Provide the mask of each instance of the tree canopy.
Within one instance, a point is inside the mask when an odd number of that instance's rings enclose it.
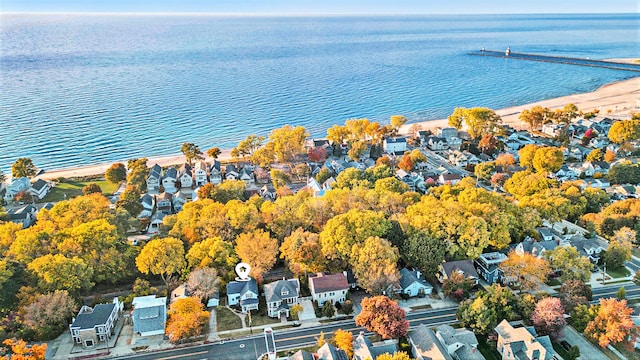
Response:
[[[385,296],[376,296],[363,299],[361,303],[362,311],[356,316],[355,321],[357,326],[362,326],[375,333],[385,339],[399,338],[406,335],[409,329],[409,323],[406,318],[406,314],[404,310],[398,306],[397,302],[392,300]]]

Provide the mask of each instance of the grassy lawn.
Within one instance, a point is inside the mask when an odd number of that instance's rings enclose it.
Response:
[[[267,325],[271,324],[280,323],[280,319],[274,319],[267,316],[263,316],[256,314],[252,314],[251,316],[252,322],[252,326],[256,326]],[[246,318],[246,321],[248,326],[248,318]]]
[[[487,360],[500,360],[500,356],[496,350],[494,345],[488,343],[486,336],[480,336],[477,336],[478,342],[478,349],[482,354],[485,358]]]
[[[630,275],[629,271],[625,268],[624,267],[620,269],[607,269],[607,274],[611,276],[613,278],[617,278],[626,277]]]
[[[216,311],[217,321],[217,325],[218,331],[232,330],[242,328],[242,323],[239,317],[232,312],[232,311],[227,308],[223,307],[219,307]]]
[[[410,308],[413,310],[430,309],[432,308],[430,304],[427,304],[425,305],[414,306]]]
[[[89,183],[94,182],[99,185],[102,190],[103,194],[108,195],[113,194],[119,186],[119,184],[112,184],[104,180],[84,182],[78,182],[70,180],[66,180],[66,182],[62,182],[57,184],[41,202],[55,202],[65,200],[65,193],[66,195],[66,200],[82,195],[82,188]]]
[[[569,359],[568,355],[567,357],[567,352],[562,345],[554,341],[555,342],[552,342],[553,349],[564,359]]]
[[[559,278],[549,278],[545,283],[546,285],[551,286],[558,286],[563,284],[557,279]]]

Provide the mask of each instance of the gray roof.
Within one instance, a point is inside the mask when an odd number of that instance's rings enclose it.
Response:
[[[110,304],[98,304],[92,309],[89,307],[83,307],[73,322],[72,327],[77,327],[80,329],[92,329],[97,325],[101,325],[106,323],[117,304],[112,303]]]
[[[421,356],[425,359],[434,360],[438,359],[449,360],[454,360],[448,353],[446,348],[439,341],[433,331],[423,324],[421,324],[408,335],[408,336],[413,344],[413,350],[418,353],[412,354],[416,357]]]
[[[149,172],[148,177],[152,177],[152,176],[159,179],[161,178],[161,174],[162,168],[157,164],[153,164],[155,165],[151,167]]]
[[[315,360],[313,355],[312,354],[308,352],[303,350],[300,350],[298,351],[289,357],[289,360]]]
[[[43,189],[47,184],[47,182],[41,179],[38,179],[38,180],[31,185],[31,186],[34,190],[39,191]]]
[[[225,167],[225,173],[234,172],[238,173],[238,170],[236,166],[232,164],[230,164]]]
[[[326,343],[317,350],[318,360],[349,360],[345,352],[328,343]]]
[[[138,332],[142,333],[164,329],[165,323],[166,306],[164,305],[138,308],[134,308],[132,317],[133,317],[134,332]]]
[[[477,348],[478,341],[474,333],[466,328],[456,329],[449,325],[441,325],[436,328],[437,336],[442,340],[447,347],[454,345],[455,353],[459,359],[472,360],[485,360],[484,357]]]
[[[537,227],[536,229],[540,234],[540,235],[544,237],[553,236],[553,233],[551,229],[544,227]]]
[[[166,170],[165,171],[163,179],[164,178],[168,178],[177,179],[177,170],[173,167],[171,167]]]
[[[353,342],[354,360],[358,360],[375,359],[379,356],[386,353],[392,354],[398,351],[397,347],[394,343],[378,345],[374,346],[370,340],[361,333],[360,333]]]
[[[457,261],[450,261],[442,263],[442,267],[445,272],[448,278],[453,271],[459,270],[463,272],[466,277],[473,277],[478,278],[477,272],[471,260],[461,260]]]
[[[153,207],[154,200],[152,196],[147,193],[140,198],[140,203],[145,204],[146,204],[150,207]]]
[[[286,298],[296,298],[299,296],[299,292],[300,286],[299,281],[296,277],[295,279],[283,280],[279,280],[275,282],[264,284],[264,291],[265,297],[267,302],[274,302],[281,301]],[[287,294],[283,296],[283,292],[287,292]]]
[[[432,287],[426,280],[422,273],[419,273],[419,271],[413,270],[409,270],[406,268],[400,269],[400,284],[403,290],[407,288],[413,284],[413,283],[417,282],[424,286],[428,287]]]
[[[408,140],[404,137],[398,137],[394,138],[386,138],[385,141],[387,143],[406,143],[407,141]]]
[[[187,163],[185,163],[180,167],[179,172],[180,176],[187,174],[188,176],[192,176],[192,167]]]
[[[232,281],[228,283],[226,287],[227,291],[227,295],[236,294],[244,295],[246,292],[250,291],[258,295],[258,288],[256,280],[252,278],[248,281]]]

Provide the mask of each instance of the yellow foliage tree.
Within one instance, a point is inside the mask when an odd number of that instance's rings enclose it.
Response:
[[[136,266],[141,273],[148,274],[160,275],[167,286],[169,278],[174,274],[185,268],[186,264],[183,241],[175,238],[168,237],[166,238],[152,240],[145,245],[136,259]]]
[[[168,312],[169,317],[166,329],[166,333],[172,343],[176,343],[202,334],[204,327],[208,324],[210,313],[204,309],[203,305],[197,297],[187,297],[178,299],[172,303]]]
[[[501,268],[507,281],[516,282],[520,284],[521,290],[533,290],[537,288],[542,281],[543,283],[550,272],[551,272],[549,264],[547,260],[537,257],[528,253],[518,254],[513,251],[511,251],[508,256],[507,260],[501,264]]]
[[[333,342],[335,343],[335,346],[343,350],[347,353],[348,358],[353,358],[353,335],[350,331],[339,329],[335,331],[333,338]]]
[[[627,341],[628,337],[637,329],[631,317],[633,309],[628,307],[626,300],[618,300],[613,297],[608,299],[600,299],[600,305],[596,317],[588,323],[584,333],[589,338],[597,341],[602,348],[608,347],[611,343],[615,344],[620,342]]]
[[[263,274],[271,269],[277,260],[278,250],[278,244],[276,239],[270,237],[269,233],[259,229],[251,232],[240,234],[236,239],[236,253],[242,261],[251,265],[251,275],[260,281]]]

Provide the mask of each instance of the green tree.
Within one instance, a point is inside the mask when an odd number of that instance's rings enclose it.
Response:
[[[30,158],[18,158],[12,166],[12,175],[14,179],[22,177],[32,178],[31,177],[35,176],[38,170]]]
[[[136,186],[128,185],[125,190],[120,196],[120,197],[116,202],[116,208],[123,208],[129,212],[132,216],[137,217],[144,208],[140,202],[141,193]]]
[[[146,191],[146,182],[148,175],[149,170],[147,167],[147,158],[141,158],[139,159],[132,159],[128,160],[127,167],[129,171],[127,175],[127,181],[129,185],[135,186],[141,191]]]
[[[624,262],[631,259],[631,253],[633,245],[630,239],[635,239],[636,236],[635,231],[625,227],[615,232],[614,236],[609,243],[609,246],[602,257],[603,262],[611,269],[624,269]]]
[[[386,290],[388,286],[399,282],[400,276],[396,266],[399,259],[399,251],[386,240],[379,237],[371,236],[365,240],[363,244],[355,243],[353,246],[350,260],[352,268],[360,286],[370,293],[382,293]]]
[[[200,160],[204,159],[203,154],[199,147],[193,143],[190,143],[187,142],[183,143],[180,150],[184,155],[187,161],[190,165],[193,163],[193,160]]]
[[[332,174],[330,170],[326,167],[322,167],[315,177],[316,181],[318,181],[319,184],[322,184],[327,180],[332,177]]]
[[[628,161],[624,161],[611,166],[608,173],[608,179],[614,184],[634,184],[640,182],[640,165],[636,164],[632,164]]]
[[[136,266],[141,273],[146,274],[160,275],[162,279],[167,287],[170,279],[172,275],[181,271],[186,267],[184,246],[181,240],[170,237],[160,239],[155,239],[148,242],[142,249],[136,259]]]
[[[66,290],[74,293],[81,290],[88,290],[95,284],[91,281],[93,274],[93,269],[88,265],[79,257],[68,258],[61,254],[53,255],[49,254],[37,258],[28,264],[28,269],[38,277],[38,287],[44,291]]]
[[[479,164],[475,166],[474,171],[474,175],[479,179],[484,180],[488,180],[491,178],[492,174],[495,170],[495,166],[493,162],[485,162]]]
[[[122,163],[114,163],[106,170],[105,175],[105,179],[112,184],[116,184],[126,180],[127,173],[125,165]]]
[[[445,257],[446,249],[446,244],[435,237],[430,236],[426,232],[417,230],[410,230],[407,238],[402,245],[402,255],[405,259],[407,263],[414,265],[420,269],[427,277],[432,278]]]
[[[334,316],[335,312],[335,310],[333,304],[329,301],[325,301],[325,302],[322,307],[321,311],[323,316],[326,317],[330,318]]]
[[[570,280],[579,280],[584,282],[589,281],[591,274],[591,270],[593,266],[589,259],[581,255],[575,247],[571,246],[567,247],[563,246],[558,246],[552,251],[547,251],[543,254],[549,261],[550,265],[553,270],[561,272],[560,281],[564,283]]]
[[[598,312],[600,306],[598,305],[589,306],[588,304],[577,304],[573,310],[570,315],[571,325],[580,333],[584,332],[587,326],[596,316]]]
[[[484,291],[479,291],[474,299],[470,299],[466,300],[460,304],[456,316],[462,326],[469,327],[475,332],[482,334],[487,334],[493,330],[502,319],[512,320],[517,317],[517,300],[510,290],[497,284],[493,284]]]
[[[626,291],[624,287],[620,287],[616,294],[616,299],[621,300],[627,299],[626,298]]]

